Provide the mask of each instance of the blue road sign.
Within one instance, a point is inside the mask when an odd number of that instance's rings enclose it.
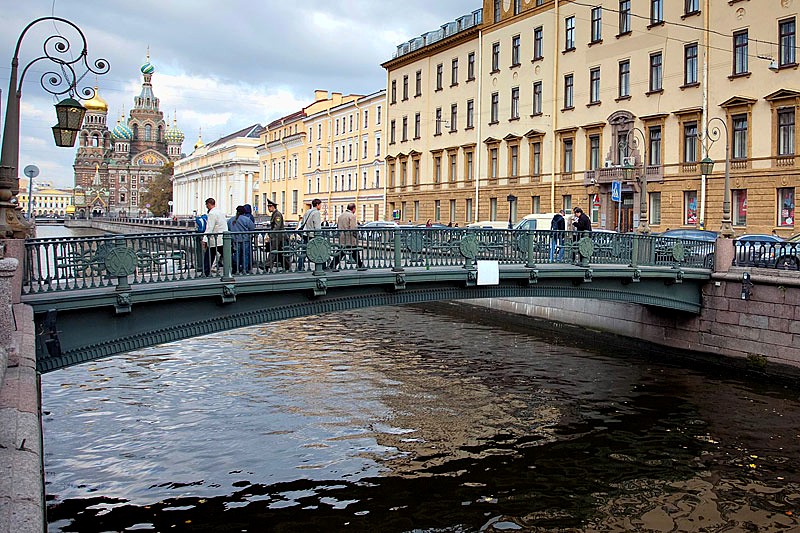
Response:
[[[617,202],[621,201],[621,181],[612,181],[611,193],[611,197],[612,201]]]

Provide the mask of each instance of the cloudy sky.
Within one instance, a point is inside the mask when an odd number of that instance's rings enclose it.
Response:
[[[0,35],[0,85],[4,120],[11,59],[17,38],[28,23],[38,18],[52,15],[74,21],[87,37],[89,59],[106,58],[112,66],[109,73],[96,79],[102,97],[108,102],[110,129],[123,112],[129,111],[143,81],[139,70],[150,48],[150,60],[156,69],[152,84],[164,115],[177,113],[178,126],[186,135],[182,151],[190,153],[201,128],[203,140],[207,142],[255,123],[265,124],[312,102],[315,88],[345,93],[369,94],[385,87],[385,72],[379,64],[391,58],[398,44],[481,7],[481,0],[312,0],[300,1],[256,0],[148,0],[126,1],[70,0],[0,0],[0,12],[4,18]],[[54,146],[51,128],[56,122],[53,104],[59,101],[43,90],[39,81],[52,64],[36,62],[26,74],[22,88],[20,169],[34,163],[42,170],[38,179],[59,186],[72,186],[75,150]],[[20,54],[20,69],[41,54],[44,41],[56,32],[51,22],[42,22],[31,28],[24,38]],[[95,76],[88,76],[82,85],[95,85]],[[58,32],[68,35],[63,25]]]

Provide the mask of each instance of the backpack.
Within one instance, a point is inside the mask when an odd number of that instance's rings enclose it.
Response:
[[[198,233],[204,233],[207,227],[207,214],[203,214],[203,215],[195,217],[196,224],[197,228]]]

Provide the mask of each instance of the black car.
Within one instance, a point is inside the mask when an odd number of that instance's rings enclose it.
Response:
[[[676,229],[666,231],[656,236],[655,241],[655,258],[657,263],[676,263],[713,268],[714,262],[714,244],[720,235],[715,231],[695,229]]]
[[[775,267],[777,259],[785,241],[779,237],[774,235],[760,234],[753,234],[749,235],[743,235],[734,240],[734,266],[744,266],[770,268]]]

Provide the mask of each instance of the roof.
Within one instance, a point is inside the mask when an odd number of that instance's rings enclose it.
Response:
[[[250,138],[259,139],[261,134],[265,129],[259,124],[255,124],[225,136],[211,142],[205,145],[208,148],[224,144],[229,141],[238,138]]]

